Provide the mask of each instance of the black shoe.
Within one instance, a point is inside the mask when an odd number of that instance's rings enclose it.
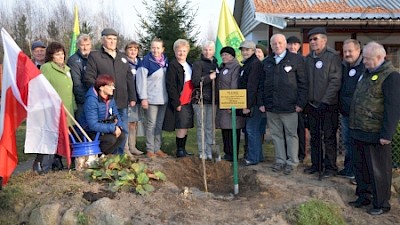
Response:
[[[326,169],[323,173],[323,175],[322,173],[323,178],[328,178],[336,175],[337,172],[333,170]]]
[[[367,211],[369,213],[367,214],[374,215],[380,215],[384,213],[388,212],[391,210],[388,208],[373,208]]]
[[[351,179],[355,178],[354,174],[349,172],[345,169],[341,170],[337,173],[337,176]]]
[[[228,161],[232,162],[233,160],[233,156],[225,154],[222,159]]]
[[[34,161],[32,168],[33,171],[40,175],[42,175],[44,172],[42,168],[42,166],[40,162],[36,161]]]
[[[360,208],[364,206],[366,206],[370,204],[371,204],[371,200],[367,199],[363,199],[359,198],[354,201],[349,202],[349,205],[354,207],[356,208]]]
[[[313,174],[319,171],[317,170],[319,169],[317,169],[312,166],[311,167],[304,169],[304,173],[309,174]]]
[[[55,170],[63,170],[64,166],[63,167],[62,159],[58,157],[57,157],[55,158],[54,159],[54,160],[52,164],[52,169]]]
[[[250,166],[258,164],[247,160],[243,160],[240,164],[242,166]]]

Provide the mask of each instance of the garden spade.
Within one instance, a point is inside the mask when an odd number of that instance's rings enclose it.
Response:
[[[215,161],[218,162],[221,160],[220,150],[219,145],[216,144],[216,138],[215,131],[216,127],[215,122],[216,113],[215,94],[215,79],[213,79],[212,82],[212,146],[211,144],[212,155]]]

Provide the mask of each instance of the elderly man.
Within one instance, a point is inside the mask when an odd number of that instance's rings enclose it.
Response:
[[[349,120],[350,106],[357,83],[359,78],[365,69],[363,62],[362,64],[361,48],[360,43],[356,40],[352,39],[348,39],[343,42],[343,60],[342,64],[343,68],[342,79],[342,84],[340,92],[339,101],[339,107],[341,115],[341,132],[343,143],[345,150],[345,155],[344,168],[338,172],[338,176],[340,176],[352,179],[354,178],[353,162],[352,157],[352,150],[350,142],[349,125]]]
[[[89,54],[91,51],[92,46],[92,42],[91,37],[87,34],[82,34],[78,37],[77,44],[78,50],[68,59],[67,64],[71,69],[71,74],[73,82],[73,93],[74,93],[77,106],[77,110],[75,113],[75,118],[79,118],[83,110],[83,105],[85,101],[85,97],[88,87],[84,86],[83,79],[84,75]]]
[[[337,141],[336,134],[338,126],[338,95],[341,85],[341,78],[342,74],[341,59],[334,49],[327,47],[327,33],[325,28],[317,27],[310,30],[307,35],[309,40],[311,51],[305,60],[305,72],[308,77],[309,82],[308,103],[305,110],[308,115],[311,138],[311,167],[305,169],[304,172],[311,174],[318,172],[323,173],[323,177],[329,177],[337,173],[336,158],[337,160]],[[325,150],[325,154],[323,156],[323,150]],[[322,137],[324,146],[322,144]]]
[[[265,78],[264,89],[264,103],[267,113],[267,118],[271,133],[275,149],[275,163],[271,169],[275,172],[279,172],[283,170],[286,175],[290,174],[299,163],[298,154],[299,144],[297,132],[298,120],[298,112],[302,111],[307,103],[307,92],[308,86],[307,79],[304,73],[304,61],[302,57],[287,50],[287,45],[285,36],[281,34],[276,34],[271,37],[270,43],[273,53],[264,60],[264,74]],[[285,140],[287,144],[287,151],[285,148]]]
[[[261,117],[262,111],[260,111],[263,104],[262,100],[263,96],[263,83],[264,79],[263,72],[263,67],[262,63],[255,54],[256,49],[256,45],[254,42],[246,40],[241,43],[239,48],[243,58],[243,65],[238,81],[238,89],[246,89],[247,93],[247,108],[242,110],[242,115],[246,117],[245,133],[248,139],[248,152],[243,161],[242,165],[246,166],[255,165],[262,161],[262,153],[261,136],[259,126],[261,122]]]
[[[295,36],[291,36],[287,38],[287,49],[291,52],[295,54],[298,54],[301,47],[301,43],[300,39]]]
[[[350,112],[350,134],[352,139],[354,163],[355,167],[355,176],[357,183],[356,193],[359,198],[349,204],[355,207],[360,207],[371,204],[371,194],[372,196],[372,208],[367,211],[372,215],[379,215],[389,211],[390,207],[392,172],[392,155],[391,141],[396,129],[400,116],[400,75],[389,61],[385,61],[386,52],[383,46],[375,42],[369,42],[363,49],[363,60],[366,70],[360,77],[351,103]]]
[[[127,135],[128,129],[128,104],[133,107],[137,102],[135,85],[128,60],[124,54],[118,51],[117,47],[118,33],[113,29],[109,28],[105,28],[101,34],[102,47],[98,50],[90,53],[88,59],[85,76],[83,80],[87,88],[93,86],[97,75],[106,74],[112,75],[115,81],[115,87],[114,98],[116,102],[120,116],[123,121],[122,131]],[[126,140],[122,144],[117,153],[122,155]]]
[[[32,60],[37,67],[39,70],[40,68],[40,66],[45,63],[45,60],[46,46],[42,41],[38,40],[33,42],[31,47],[32,55]]]

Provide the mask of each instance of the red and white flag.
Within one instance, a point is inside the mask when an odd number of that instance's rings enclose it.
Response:
[[[67,158],[69,166],[71,153],[68,132],[68,128],[63,104],[58,94],[40,71],[34,64],[26,54],[25,55],[3,27],[1,33],[3,41],[4,54],[2,90],[0,110],[0,175],[3,179],[3,185],[5,185],[9,179],[18,162],[18,158],[16,144],[16,131],[19,125],[26,119],[26,128],[25,153],[58,154]]]

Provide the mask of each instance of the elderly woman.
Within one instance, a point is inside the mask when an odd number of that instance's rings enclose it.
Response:
[[[199,156],[201,158],[208,159],[212,159],[211,145],[213,144],[212,134],[213,124],[214,123],[212,113],[213,113],[212,106],[212,90],[212,82],[215,82],[216,75],[216,71],[218,66],[216,58],[214,57],[215,51],[215,45],[213,41],[206,41],[202,46],[202,52],[199,60],[195,61],[193,65],[193,70],[192,81],[193,85],[196,89],[194,98],[193,99],[193,107],[196,115],[197,129],[197,140]],[[203,115],[201,115],[201,108],[199,103],[200,93],[199,89],[201,81],[203,84],[202,96],[203,102]],[[205,137],[204,144],[205,156],[202,152],[203,147],[202,134],[202,127],[205,133]]]
[[[73,92],[73,83],[70,72],[70,68],[66,65],[65,60],[65,50],[64,46],[60,43],[56,42],[51,42],[46,49],[45,60],[47,62],[40,67],[42,73],[47,79],[59,95],[64,105],[69,112],[73,115],[76,108],[75,98]],[[34,160],[33,170],[39,173],[39,174],[48,172],[51,169],[63,169],[63,165],[60,156],[56,155],[55,161],[54,159],[54,155],[41,154],[37,154],[35,161]],[[72,126],[73,122],[71,118],[68,117],[68,126]]]
[[[80,119],[80,124],[88,133],[91,138],[94,138],[98,132],[101,134],[99,139],[100,141],[100,149],[105,154],[112,154],[125,139],[125,134],[122,130],[123,123],[120,117],[116,103],[113,97],[114,89],[115,89],[113,76],[109,75],[103,74],[97,77],[95,81],[94,87],[90,88],[87,93],[84,105],[84,110]]]
[[[136,104],[135,106],[129,106],[128,109],[128,138],[124,150],[125,153],[129,155],[133,154],[136,155],[140,155],[144,153],[136,148],[136,141],[138,122],[142,117],[142,112],[141,107]],[[138,55],[140,50],[140,47],[138,43],[134,41],[130,41],[125,47],[125,54],[127,57],[131,70],[133,77],[134,82],[136,82],[137,69],[141,60]]]
[[[222,62],[217,80],[218,90],[237,89],[238,87],[238,79],[240,75],[240,69],[241,67],[238,61],[235,57],[235,50],[231,47],[228,46],[221,49],[220,53],[222,60]],[[216,127],[221,129],[224,147],[224,155],[223,159],[229,161],[233,161],[233,141],[232,118],[232,113],[230,109],[218,109],[216,117]],[[245,122],[244,118],[240,116],[236,116],[236,132],[237,148],[240,143],[240,132],[241,128],[244,128]]]
[[[159,157],[164,158],[168,155],[161,150],[162,138],[162,127],[167,106],[168,96],[166,86],[166,70],[168,66],[168,62],[167,58],[164,54],[164,44],[162,40],[158,38],[152,39],[150,52],[144,57],[137,70],[136,81],[137,92],[146,118],[144,125],[146,130],[146,155],[150,158]]]
[[[191,65],[186,61],[190,48],[189,42],[183,39],[179,39],[174,42],[173,48],[176,59],[171,62],[167,70],[166,84],[167,88],[169,101],[164,122],[164,126],[163,129],[167,131],[176,131],[176,144],[177,146],[176,157],[184,157],[191,154],[185,150],[188,128],[193,128],[193,109],[191,103],[191,94],[193,90],[193,86],[191,81],[192,73]]]

